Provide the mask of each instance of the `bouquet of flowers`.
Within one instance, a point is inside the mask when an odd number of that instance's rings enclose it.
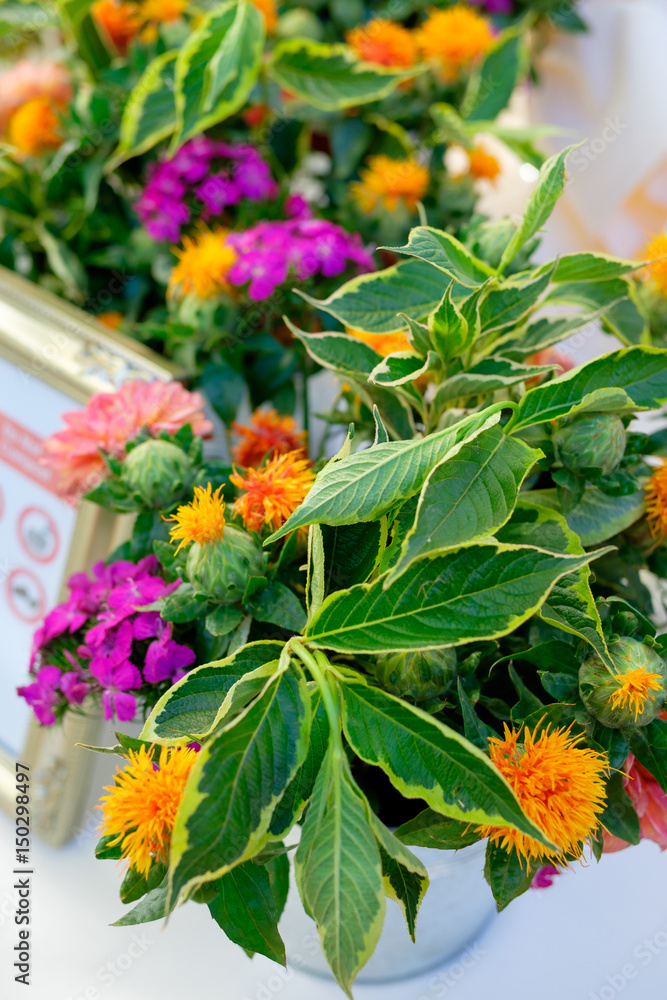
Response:
[[[293,870],[304,909],[314,919],[329,966],[345,993],[376,946],[388,896],[399,901],[411,935],[429,878],[412,845],[452,850],[486,839],[485,874],[500,909],[527,889],[541,872],[649,838],[667,846],[667,645],[645,612],[644,574],[663,575],[667,530],[664,435],[639,433],[633,415],[659,409],[667,399],[667,350],[650,346],[633,294],[634,262],[595,253],[573,254],[535,266],[530,259],[537,237],[565,183],[566,151],[545,163],[521,223],[484,223],[466,244],[446,231],[419,225],[396,251],[407,261],[351,280],[316,305],[345,329],[306,331],[285,319],[307,352],[342,381],[330,420],[350,423],[345,443],[332,460],[311,462],[295,425],[264,409],[237,431],[233,468],[190,484],[164,472],[148,457],[161,440],[145,440],[113,460],[92,499],[139,512],[133,540],[112,558],[158,558],[169,589],[139,611],[167,622],[194,623],[215,653],[195,665],[155,701],[138,740],[117,733],[122,767],[104,796],[98,857],[128,860],[121,898],[135,905],[118,920],[124,925],[160,918],[186,899],[206,905],[224,932],[247,950],[286,960],[277,925],[284,906],[291,858],[286,838],[301,828]],[[600,319],[626,345],[577,369],[555,349],[562,340]],[[626,569],[630,537],[637,539],[632,575]]]

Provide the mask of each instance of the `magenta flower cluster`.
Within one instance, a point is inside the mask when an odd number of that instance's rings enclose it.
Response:
[[[185,143],[173,158],[152,164],[147,184],[135,208],[139,217],[150,236],[157,240],[179,241],[182,227],[190,222],[194,214],[206,221],[220,216],[226,207],[236,205],[243,199],[257,202],[276,197],[279,189],[271,174],[270,167],[253,146],[245,144],[236,146],[200,136]]]
[[[159,563],[155,556],[148,556],[136,564],[122,560],[111,565],[96,564],[91,579],[86,573],[76,573],[68,582],[70,597],[50,612],[35,635],[30,667],[35,682],[17,689],[43,725],[53,725],[57,706],[80,705],[89,693],[100,694],[105,718],[129,722],[136,717],[137,705],[136,690],[165,681],[173,683],[183,675],[196,658],[192,649],[173,640],[173,625],[163,620],[158,612],[138,610],[168,595],[179,585],[180,580],[168,584],[158,573]],[[58,660],[67,666],[53,665]]]
[[[291,275],[302,281],[319,273],[326,277],[334,277],[342,273],[350,263],[355,264],[360,272],[374,270],[374,261],[365,249],[358,234],[351,234],[341,227],[326,220],[313,218],[309,206],[301,196],[295,194],[286,201],[286,210],[292,217],[285,220],[262,222],[244,231],[230,233],[225,240],[239,255],[226,276],[230,283],[239,286],[249,283],[248,296],[254,300],[266,299]]]
[[[513,10],[513,5],[512,0],[471,0],[474,4],[485,7],[488,12],[492,14],[511,14]]]

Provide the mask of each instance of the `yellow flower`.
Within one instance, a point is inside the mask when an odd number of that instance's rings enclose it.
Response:
[[[139,7],[139,12],[145,21],[161,22],[167,22],[179,19],[187,7],[188,0],[143,0]]]
[[[428,17],[415,32],[417,43],[422,54],[425,58],[436,61],[440,65],[444,79],[453,80],[487,53],[492,46],[494,41],[489,22],[464,4],[460,3],[443,10],[431,10]]]
[[[250,0],[257,9],[263,14],[267,33],[273,33],[277,25],[278,17],[276,0]]]
[[[49,97],[44,96],[30,99],[21,105],[11,116],[8,126],[8,138],[10,143],[15,146],[23,153],[29,155],[37,155],[49,149],[59,148],[63,141],[63,137],[58,131],[60,120]]]
[[[660,466],[656,468],[645,487],[646,518],[651,534],[658,544],[664,541],[667,536],[667,461],[663,459]]]
[[[615,675],[615,679],[619,684],[618,689],[612,693],[611,704],[612,709],[623,708],[630,705],[635,712],[635,722],[643,711],[650,691],[661,690],[662,686],[662,680],[659,674],[647,671],[645,667],[638,667]]]
[[[308,493],[315,479],[310,463],[299,450],[273,457],[263,468],[251,468],[244,470],[244,476],[235,471],[230,477],[231,482],[244,493],[233,504],[234,513],[240,515],[247,530],[259,531],[265,525],[277,530],[300,505]]]
[[[359,330],[350,328],[346,328],[346,333],[356,338],[365,343],[378,353],[384,357],[395,352],[408,350],[412,349],[406,332],[380,333],[369,333]]]
[[[176,526],[170,529],[170,538],[172,542],[181,540],[176,552],[193,540],[201,545],[221,540],[223,536],[225,524],[224,501],[220,495],[223,487],[219,486],[213,494],[210,482],[206,488],[194,487],[194,499],[188,504],[179,506],[176,513],[163,520],[175,522]]]
[[[645,276],[657,289],[661,295],[667,297],[667,234],[662,233],[655,236],[646,247],[641,258],[655,262],[645,268]]]
[[[364,212],[371,212],[380,205],[389,211],[394,211],[400,203],[413,212],[416,208],[417,202],[422,199],[428,187],[430,178],[428,169],[417,162],[414,158],[397,159],[382,154],[368,157],[367,168],[360,170],[361,180],[350,185],[350,191]]]
[[[182,295],[193,293],[200,299],[210,298],[229,288],[226,279],[226,275],[236,259],[236,252],[225,243],[227,231],[221,228],[210,230],[202,228],[196,237],[183,237],[183,249],[174,248],[174,252],[179,259],[170,276],[168,290],[169,295],[177,294]]]
[[[117,772],[114,785],[104,787],[109,794],[101,798],[102,822],[101,827],[103,835],[115,837],[110,846],[120,844],[122,854],[140,874],[147,875],[154,861],[167,862],[171,834],[175,823],[177,811],[192,767],[198,757],[194,749],[161,747],[157,771],[153,765],[153,758],[144,745],[138,751],[129,750],[129,763]]]
[[[365,61],[389,67],[412,67],[417,61],[417,46],[412,32],[396,22],[379,17],[346,33],[346,41],[358,57]]]
[[[543,730],[539,737],[525,728],[522,734],[505,726],[504,739],[490,738],[490,758],[509,783],[525,813],[560,850],[552,852],[534,839],[511,828],[483,826],[477,828],[477,832],[509,852],[515,850],[520,859],[565,863],[565,855],[581,857],[583,845],[598,829],[605,800],[604,775],[609,765],[605,755],[577,745],[583,737],[571,736],[569,729]]]
[[[501,171],[500,165],[497,159],[480,147],[476,147],[468,151],[470,175],[477,179],[488,179],[492,183]]]

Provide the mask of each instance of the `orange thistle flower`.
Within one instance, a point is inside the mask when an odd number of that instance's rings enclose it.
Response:
[[[396,159],[382,154],[368,157],[366,168],[360,170],[361,180],[350,184],[350,191],[364,212],[371,212],[379,206],[393,212],[399,205],[403,205],[411,211],[415,211],[417,204],[423,197],[429,185],[430,177],[428,169],[417,162],[414,158]]]
[[[270,34],[274,32],[278,22],[277,7],[276,0],[250,0],[257,9],[263,14],[265,23],[266,31]]]
[[[139,13],[144,20],[160,23],[173,21],[179,19],[182,15],[187,7],[188,0],[142,0],[139,9]]]
[[[118,329],[121,325],[125,318],[121,312],[112,310],[95,315],[98,322],[110,329]]]
[[[667,234],[662,233],[655,236],[649,243],[642,254],[642,258],[656,262],[646,266],[644,273],[645,280],[650,280],[662,296],[667,297]]]
[[[233,450],[234,460],[243,467],[257,467],[266,459],[290,452],[305,451],[306,445],[306,433],[297,429],[296,421],[292,417],[279,415],[275,408],[266,410],[258,409],[253,413],[250,425],[244,425],[234,422],[232,426],[241,439]]]
[[[390,354],[400,351],[413,350],[405,332],[382,333],[371,333],[351,328],[346,328],[346,333],[365,343],[378,353],[384,357]]]
[[[366,24],[355,28],[346,33],[346,41],[358,57],[365,61],[389,67],[411,67],[416,63],[418,55],[417,46],[412,32],[395,22],[378,16]]]
[[[196,750],[183,747],[161,747],[157,771],[153,765],[153,758],[144,745],[138,751],[129,750],[129,762],[124,769],[118,769],[113,786],[105,786],[108,795],[102,797],[99,807],[103,815],[101,827],[103,835],[115,837],[110,846],[121,845],[122,857],[128,859],[132,867],[145,876],[156,861],[167,862],[171,835],[189,774],[197,757]]]
[[[452,80],[486,54],[492,46],[494,39],[489,22],[464,4],[460,3],[443,10],[431,10],[428,17],[415,32],[416,41],[423,56],[440,64],[445,80]]]
[[[63,136],[59,133],[60,120],[49,97],[43,96],[30,99],[20,106],[11,116],[8,127],[8,141],[26,155],[37,155],[49,149],[59,148],[63,141]]]
[[[584,737],[571,735],[569,729],[544,730],[538,737],[526,728],[521,733],[504,726],[504,739],[489,738],[491,760],[510,784],[524,812],[559,848],[558,852],[551,851],[532,838],[511,828],[483,826],[477,828],[477,832],[509,852],[515,849],[520,859],[563,863],[566,855],[581,857],[583,845],[599,827],[605,800],[604,775],[609,765],[605,755],[577,745]]]
[[[273,457],[263,468],[250,468],[245,470],[245,477],[235,471],[230,477],[231,482],[244,493],[233,504],[234,513],[240,515],[247,530],[259,531],[265,525],[277,530],[302,503],[313,484],[315,476],[310,463],[300,450]]]
[[[193,293],[200,299],[210,298],[230,288],[225,279],[228,271],[236,259],[236,253],[225,241],[228,231],[219,227],[214,230],[201,229],[196,237],[183,237],[183,249],[174,248],[174,252],[179,259],[172,271],[168,286],[168,295],[178,294],[183,295]]]
[[[172,542],[180,540],[177,552],[190,542],[195,541],[202,545],[221,540],[224,534],[225,522],[224,501],[221,495],[222,485],[213,494],[211,482],[205,487],[194,487],[194,498],[189,504],[179,506],[175,514],[163,520],[174,521],[176,526],[170,529],[170,538]]]
[[[497,159],[480,147],[476,147],[468,151],[469,167],[471,176],[477,179],[486,179],[493,183],[498,175],[501,171],[500,165]]]
[[[662,690],[662,679],[659,674],[647,671],[645,667],[639,667],[614,675],[619,684],[618,689],[612,693],[611,704],[612,709],[622,708],[629,704],[635,712],[635,722],[645,709],[645,703],[650,697],[649,691]]]
[[[101,30],[121,56],[126,54],[130,43],[140,31],[143,21],[136,4],[127,2],[116,2],[116,0],[97,0],[92,4],[91,13]]]
[[[645,487],[646,518],[651,534],[658,544],[667,539],[667,461],[663,459],[660,465],[656,468]]]

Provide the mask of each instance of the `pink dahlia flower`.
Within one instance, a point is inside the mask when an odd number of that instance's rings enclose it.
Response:
[[[60,64],[46,61],[36,62],[24,58],[0,74],[0,132],[4,132],[12,113],[29,100],[41,97],[49,97],[56,105],[65,105],[71,100],[73,93],[67,69]]]
[[[60,495],[69,500],[75,500],[98,484],[103,477],[106,468],[101,452],[105,452],[115,458],[123,458],[127,444],[145,428],[154,435],[164,432],[173,434],[186,424],[190,424],[194,434],[204,436],[212,432],[212,424],[205,418],[201,394],[188,392],[179,382],[162,383],[135,380],[124,383],[116,393],[100,393],[90,399],[84,410],[64,413],[65,429],[54,434],[45,442],[42,462],[57,471],[59,478],[58,487]]]
[[[653,776],[630,754],[624,765],[625,775],[623,781],[627,793],[630,798],[639,817],[641,838],[655,841],[663,851],[667,848],[667,796]],[[604,837],[604,852],[609,853],[617,852],[630,846],[626,841],[605,832]]]

